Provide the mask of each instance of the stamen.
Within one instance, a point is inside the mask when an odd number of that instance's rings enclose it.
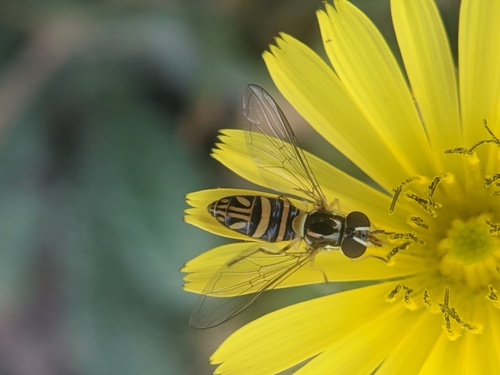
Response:
[[[389,240],[392,241],[403,239],[407,241],[393,248],[386,256],[387,262],[388,262],[397,254],[401,251],[407,249],[410,245],[414,243],[418,243],[419,245],[424,246],[425,242],[417,237],[415,232],[410,233],[391,233],[389,236]]]
[[[491,136],[493,140],[496,144],[500,145],[500,141],[494,134],[488,126],[487,124],[487,120],[485,119],[483,119],[483,124],[485,128]]]
[[[447,172],[442,174],[435,177],[434,178],[429,186],[426,191],[426,194],[429,199],[431,199],[436,189],[439,184],[443,179],[448,177],[448,176]]]
[[[431,300],[427,289],[424,289],[423,294],[423,302],[424,306],[425,306],[430,310],[432,307],[432,302]]]
[[[389,214],[392,214],[394,211],[396,203],[399,198],[400,195],[403,191],[405,187],[412,183],[421,181],[421,176],[414,176],[408,178],[404,181],[397,187],[393,189],[394,194],[389,210]]]
[[[435,218],[437,215],[434,209],[438,209],[442,206],[441,204],[433,201],[432,200],[423,198],[414,193],[407,193],[406,196],[409,199],[414,201],[418,204],[431,216]]]
[[[446,154],[460,154],[464,155],[473,156],[473,152],[463,147],[456,147],[458,148],[449,149],[444,152]]]
[[[490,129],[487,124],[487,122],[484,118],[483,123],[483,124],[487,131],[490,135],[492,139],[483,140],[476,142],[473,146],[468,149],[461,147],[456,148],[448,150],[445,151],[445,154],[465,154],[471,156],[475,155],[474,154],[474,150],[481,145],[491,143],[495,144],[500,147],[500,141],[493,133]]]
[[[483,179],[484,181],[484,187],[486,188],[490,186],[493,182],[499,179],[500,179],[500,173],[498,174],[496,174],[490,177],[487,177]]]
[[[404,287],[404,285],[399,284],[389,293],[386,299],[386,302],[393,302],[395,301],[395,297],[399,292],[402,287]]]
[[[460,333],[456,332],[452,329],[451,322],[451,318],[462,328],[468,331],[468,332],[476,334],[481,333],[482,329],[482,325],[474,324],[468,322],[464,322],[460,317],[454,308],[449,306],[449,288],[446,288],[445,291],[444,302],[439,304],[442,313],[444,318],[443,328],[448,332],[448,338],[452,341],[456,340],[460,335]]]
[[[429,226],[428,225],[424,223],[423,219],[417,216],[412,215],[408,217],[407,221],[409,225],[415,228],[416,227],[418,227],[424,229],[429,230]]]
[[[456,340],[461,335],[458,333],[453,331],[451,324],[450,316],[446,313],[443,312],[444,317],[443,328],[444,329],[445,329],[448,335],[448,338],[452,341]]]
[[[412,310],[416,309],[417,307],[415,303],[411,300],[410,296],[413,291],[413,289],[408,287],[409,288],[405,289],[405,293],[403,299],[405,304]]]
[[[406,250],[412,243],[412,241],[407,241],[402,244],[397,246],[390,251],[386,256],[387,262],[388,262],[397,254],[401,251]]]
[[[424,246],[426,242],[417,237],[415,232],[410,233],[390,233],[389,238],[391,242],[402,239],[407,241],[393,248],[386,256],[387,263],[390,263],[390,260],[401,251],[407,249],[410,245],[414,243],[418,243],[419,245]]]
[[[491,227],[490,232],[489,230],[490,234],[498,234],[498,233],[500,230],[500,224],[494,223],[487,219],[484,219],[485,223],[489,226]]]
[[[489,292],[486,298],[492,302],[494,307],[498,309],[500,309],[500,302],[499,297],[497,293],[497,290],[491,285],[489,285]]]
[[[414,291],[413,288],[407,286],[402,284],[397,285],[390,293],[389,293],[386,299],[387,302],[393,302],[396,300],[396,296],[402,288],[405,292],[403,297],[403,301],[408,309],[412,311],[416,310],[418,307],[415,302],[411,299],[411,295]]]
[[[427,289],[424,289],[423,294],[422,301],[423,299],[423,304],[428,310],[430,312],[434,314],[436,314],[440,312],[440,310],[437,306],[432,304],[432,301],[430,297],[429,293]]]
[[[403,239],[410,240],[417,243],[422,246],[424,246],[426,242],[422,240],[417,237],[415,232],[410,232],[412,233],[392,233],[389,237],[390,240],[396,240]]]
[[[500,183],[496,180],[500,179],[500,173],[499,173],[483,179],[484,183],[484,187],[487,188],[492,185],[494,181],[495,183],[495,187],[500,187]],[[495,191],[490,194],[495,196],[497,195],[500,195],[500,191]]]

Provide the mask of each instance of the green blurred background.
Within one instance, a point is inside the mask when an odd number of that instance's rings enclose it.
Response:
[[[252,318],[296,300],[324,293],[326,286],[269,293],[247,313],[219,327],[198,332],[187,325],[196,296],[182,290],[181,266],[188,260],[224,241],[182,222],[185,193],[219,186],[250,187],[208,157],[219,128],[244,126],[240,108],[241,96],[246,83],[257,83],[267,88],[282,106],[305,147],[356,175],[362,176],[308,128],[278,94],[267,73],[260,55],[281,31],[289,33],[323,54],[315,14],[322,2],[306,0],[119,0],[109,1],[87,0],[3,0],[0,4],[0,267],[0,374],[208,374],[214,370],[208,363],[209,354],[234,330]],[[352,1],[370,16],[394,46],[388,1]],[[453,40],[456,36],[458,0],[439,1]]]

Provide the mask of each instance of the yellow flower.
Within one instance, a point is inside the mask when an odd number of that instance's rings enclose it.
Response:
[[[387,264],[375,258],[354,262],[337,251],[321,252],[315,257],[314,268],[305,266],[281,283],[280,287],[324,282],[324,273],[328,281],[377,280],[373,285],[311,300],[276,311],[248,324],[230,336],[210,358],[218,374],[265,374],[279,372],[305,361],[297,373],[382,374],[497,374],[500,370],[500,245],[498,235],[500,228],[500,135],[500,0],[462,0],[459,21],[458,74],[454,66],[447,38],[435,4],[430,0],[391,0],[392,16],[408,82],[379,32],[364,14],[345,0],[336,0],[317,13],[322,37],[332,68],[306,46],[283,33],[263,56],[274,82],[284,96],[313,127],[379,184],[380,189],[375,189],[346,175],[311,155],[307,158],[329,202],[338,197],[343,211],[363,210],[374,225],[394,234],[383,237],[384,247],[368,250],[374,254],[383,254],[391,261]],[[211,250],[186,264],[186,290],[201,293],[205,285],[221,266],[252,245],[247,241]],[[262,186],[267,186],[246,151],[244,134],[237,131],[223,131],[214,157],[244,178]],[[187,221],[219,235],[248,240],[216,222],[206,211],[208,203],[228,195],[242,195],[242,190],[219,189],[190,194]]]

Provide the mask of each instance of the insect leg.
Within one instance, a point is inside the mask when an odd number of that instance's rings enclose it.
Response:
[[[319,271],[322,273],[325,283],[328,283],[328,279],[323,269],[317,268],[315,266],[315,260],[317,252],[317,250],[313,249],[311,249],[311,260],[310,258],[311,266],[310,264],[311,269],[318,271]]]
[[[259,252],[260,252],[267,255],[280,255],[284,253],[289,249],[296,245],[297,243],[301,241],[301,237],[297,237],[287,245],[278,251],[272,251],[268,250],[263,247],[259,246],[253,251],[243,256],[238,257],[234,259],[226,265],[231,266],[238,262]]]
[[[340,203],[338,198],[335,198],[328,206],[329,208],[334,209],[336,208],[334,207],[337,207],[339,212],[341,212],[341,210]]]
[[[290,200],[284,195],[280,195],[279,194],[278,199],[284,200],[283,201],[288,203],[291,204]]]
[[[381,260],[386,263],[389,263],[389,261],[384,257],[372,254],[368,254],[359,258],[354,258],[350,260],[355,261],[360,261],[365,260],[370,258],[374,258],[375,259]]]

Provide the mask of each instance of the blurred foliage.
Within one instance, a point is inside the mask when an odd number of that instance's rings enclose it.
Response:
[[[222,241],[182,222],[185,192],[220,186],[247,186],[208,157],[219,128],[241,125],[240,99],[245,83],[258,83],[275,92],[260,55],[281,31],[291,34],[322,53],[315,13],[322,2],[297,0],[166,0],[64,1],[4,0],[0,5],[0,244],[3,258],[0,267],[0,374],[196,374],[212,372],[207,357],[234,327],[252,316],[246,315],[211,331],[194,331],[187,323],[195,297],[182,291],[182,276],[178,271],[186,261]],[[327,292],[324,285],[314,289],[279,292],[263,298],[257,309],[246,313],[258,315],[301,298],[307,298]],[[306,145],[314,144],[317,153],[355,173],[351,166],[302,126],[300,118],[283,102],[283,107]],[[352,1],[370,15],[394,45],[387,1]],[[456,17],[458,1],[440,1],[446,20]],[[453,33],[457,23],[446,21]]]

